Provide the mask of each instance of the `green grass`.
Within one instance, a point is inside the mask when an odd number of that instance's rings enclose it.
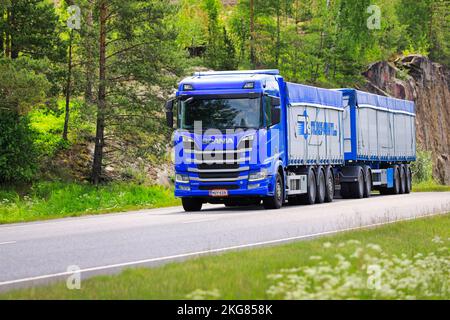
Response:
[[[424,181],[417,183],[413,184],[413,192],[446,192],[450,191],[450,186],[446,185],[441,185],[434,181],[434,180],[430,180],[428,181]]]
[[[382,247],[382,254],[393,261],[398,260],[403,264],[418,254],[427,255],[444,254],[444,276],[448,276],[441,282],[432,277],[426,285],[434,288],[448,281],[449,272],[448,267],[449,259],[447,247],[442,254],[442,248],[450,239],[450,214],[440,216],[392,224],[374,229],[349,232],[313,240],[272,247],[261,248],[197,258],[183,262],[173,263],[155,268],[128,269],[117,275],[111,276],[100,276],[82,281],[81,290],[68,290],[63,282],[48,286],[22,290],[0,295],[0,299],[182,299],[192,297],[191,293],[197,291],[196,296],[210,298],[219,297],[223,299],[259,299],[284,298],[279,295],[275,296],[268,294],[268,288],[276,283],[267,276],[273,274],[280,274],[282,269],[299,268],[318,268],[319,262],[310,258],[320,255],[324,263],[335,264],[336,254],[349,260],[356,247],[347,243],[350,239],[359,241],[364,254],[370,254],[373,243]],[[411,289],[407,294],[419,299],[450,299],[449,287],[442,295],[426,296],[424,286]],[[350,295],[336,296],[336,298],[344,298],[369,299],[379,297],[371,290],[360,291],[354,289]],[[409,279],[414,274],[407,270],[403,284],[409,285],[420,277],[430,275],[438,266],[434,265]],[[358,275],[358,268],[365,271],[362,257],[348,269],[351,275]],[[321,278],[313,278],[312,291],[316,290],[319,295],[323,293],[320,284]],[[443,239],[442,243],[435,242],[436,235]],[[211,294],[198,292],[197,290],[205,290]]]
[[[97,187],[88,184],[70,183],[41,182],[34,185],[24,196],[11,189],[0,189],[0,224],[68,217],[72,217],[84,215],[126,211],[145,208],[165,207],[179,205],[179,200],[174,197],[172,190],[157,186],[150,186],[120,183],[116,183]]]

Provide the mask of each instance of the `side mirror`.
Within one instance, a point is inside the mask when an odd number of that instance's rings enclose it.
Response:
[[[276,125],[280,123],[281,121],[281,109],[277,107],[272,107],[272,112],[271,110],[272,116],[271,123],[272,125]]]
[[[272,96],[270,97],[271,101],[271,106],[274,107],[279,107],[281,104],[281,99],[278,97],[274,97]]]
[[[169,128],[173,128],[174,122],[174,115],[173,111],[174,105],[175,100],[173,99],[168,101],[167,101],[165,106],[166,112],[166,123]]]

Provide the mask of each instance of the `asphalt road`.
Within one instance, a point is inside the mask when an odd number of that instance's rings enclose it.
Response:
[[[394,196],[374,196],[370,199],[356,200],[337,200],[333,203],[313,206],[287,206],[279,210],[269,211],[256,207],[229,209],[222,206],[207,206],[201,213],[187,214],[180,207],[139,211],[126,213],[63,219],[41,222],[0,226],[0,291],[27,286],[32,286],[53,281],[66,279],[73,271],[67,271],[69,266],[77,266],[81,269],[82,279],[99,274],[115,273],[126,267],[152,266],[171,261],[184,259],[200,255],[209,254],[305,239],[363,227],[375,226],[402,220],[440,213],[450,212],[450,193],[422,193]]]

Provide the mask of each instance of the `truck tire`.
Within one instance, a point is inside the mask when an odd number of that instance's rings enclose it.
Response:
[[[323,168],[318,168],[317,175],[317,179],[316,177],[317,183],[316,202],[317,204],[321,204],[325,202],[326,190],[326,183],[325,174]]]
[[[404,165],[400,165],[399,167],[400,175],[400,194],[405,194],[406,192],[406,176],[405,167]]]
[[[362,199],[364,196],[364,191],[365,187],[364,180],[364,172],[362,168],[358,171],[358,173],[357,182],[353,183],[352,186],[352,192],[353,198],[358,199]]]
[[[371,196],[372,190],[372,176],[371,172],[370,167],[366,166],[364,168],[364,198],[368,198]]]
[[[266,209],[270,210],[275,209],[279,209],[282,207],[283,201],[284,185],[282,179],[282,177],[277,173],[276,177],[276,181],[274,195],[263,199],[263,207]]]
[[[401,187],[400,172],[399,167],[398,165],[394,165],[392,168],[394,169],[394,186],[391,190],[391,194],[396,195],[400,194]]]
[[[183,207],[186,212],[196,212],[201,211],[203,203],[201,200],[193,198],[182,198],[182,203]]]
[[[411,170],[409,166],[410,165],[406,165],[405,167],[404,165],[406,176],[406,186],[405,193],[407,194],[411,193],[412,189],[412,175]]]
[[[325,178],[326,180],[326,189],[325,202],[329,203],[332,202],[333,202],[334,198],[335,188],[335,184],[333,172],[331,167],[327,167],[326,170]]]
[[[307,174],[307,182],[308,184],[307,189],[307,193],[299,197],[299,202],[304,205],[311,205],[315,204],[316,199],[317,187],[316,176],[313,169],[309,167]]]

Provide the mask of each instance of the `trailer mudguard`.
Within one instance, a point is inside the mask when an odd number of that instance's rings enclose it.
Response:
[[[340,182],[343,183],[351,183],[358,182],[358,174],[360,169],[361,171],[361,167],[359,166],[348,166],[341,168],[341,169],[339,173],[340,177]]]

